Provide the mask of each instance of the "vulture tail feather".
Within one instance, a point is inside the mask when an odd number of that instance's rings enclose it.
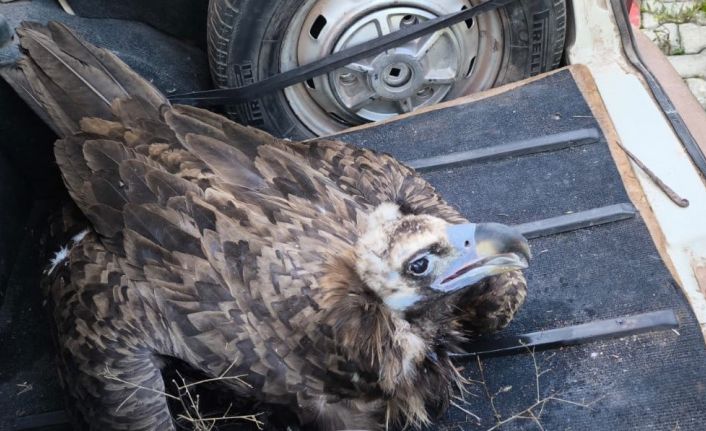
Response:
[[[162,105],[168,105],[167,99],[155,88],[107,50],[97,48],[83,41],[64,25],[56,22],[51,22],[45,27],[38,24],[25,22],[17,28],[21,49],[28,55],[17,66],[0,69],[0,74],[62,138],[80,132],[79,121],[86,117],[95,117],[107,120],[114,120],[112,109],[114,100],[138,97],[157,113]]]

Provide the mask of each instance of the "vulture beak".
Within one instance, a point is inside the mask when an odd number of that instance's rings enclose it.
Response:
[[[457,257],[432,284],[430,288],[445,293],[452,292],[474,284],[490,276],[514,270],[527,268],[530,257],[530,251],[528,242],[517,230],[505,225],[494,223],[470,224],[453,225],[447,228],[448,239],[457,253]]]

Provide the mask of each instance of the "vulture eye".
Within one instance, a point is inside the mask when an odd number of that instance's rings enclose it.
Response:
[[[415,276],[421,276],[425,275],[429,272],[430,266],[428,257],[424,256],[413,261],[409,264],[408,269],[409,273]]]

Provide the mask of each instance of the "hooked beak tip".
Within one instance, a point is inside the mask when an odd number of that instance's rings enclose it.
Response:
[[[446,271],[431,287],[444,292],[451,292],[476,283],[487,277],[511,271],[524,269],[528,267],[531,254],[528,242],[517,230],[505,225],[493,223],[486,224],[475,224],[455,225],[448,228],[449,241],[459,251],[459,255]]]

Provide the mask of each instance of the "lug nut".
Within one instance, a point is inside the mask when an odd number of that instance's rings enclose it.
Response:
[[[358,78],[353,74],[349,72],[347,72],[339,75],[339,79],[342,84],[347,85],[351,85],[355,83],[356,83]]]
[[[415,93],[418,97],[426,99],[432,96],[434,92],[434,90],[430,87],[425,87],[420,89]]]
[[[418,23],[418,17],[413,15],[404,15],[400,22],[400,27],[406,27],[411,26]]]

